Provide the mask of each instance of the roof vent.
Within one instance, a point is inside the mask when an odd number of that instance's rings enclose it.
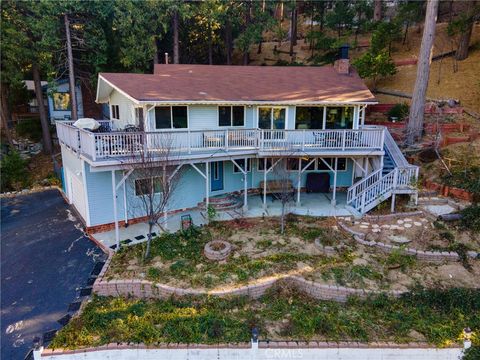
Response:
[[[349,74],[350,66],[349,61],[349,57],[348,53],[349,49],[349,45],[344,44],[340,47],[339,52],[339,59],[334,62],[334,67],[338,74]]]

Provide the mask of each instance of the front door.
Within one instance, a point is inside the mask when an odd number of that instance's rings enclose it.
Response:
[[[223,162],[219,161],[220,162],[214,162],[210,163],[210,169],[211,187],[211,191],[214,191],[223,190]]]

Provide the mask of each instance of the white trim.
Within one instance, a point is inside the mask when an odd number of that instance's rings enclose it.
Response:
[[[106,101],[100,101],[98,98],[98,91],[101,85],[100,84],[100,80],[104,81],[104,82],[117,91],[129,99],[136,104],[140,104],[149,103],[144,101],[140,101],[131,96],[127,93],[109,81],[104,78],[100,73],[99,76],[99,81],[97,87],[97,97],[95,101],[95,102],[99,103],[103,103]]]
[[[246,122],[246,107],[244,104],[243,106],[239,105],[217,105],[216,109],[217,111],[217,126],[219,129],[232,128],[245,128]],[[220,125],[219,112],[219,107],[223,106],[221,107],[227,107],[227,106],[231,108],[230,125]],[[243,107],[244,110],[243,115],[243,125],[233,125],[233,107]]]
[[[118,104],[111,104],[109,99],[110,113],[110,120],[120,120],[120,105]],[[113,114],[113,107],[116,106],[118,108],[117,117],[114,117]]]
[[[241,174],[251,172],[252,169],[251,158],[232,158],[231,161],[233,165],[232,174]],[[237,162],[239,160],[245,160],[246,167],[245,171],[243,171]],[[235,169],[238,169],[238,171],[235,171]]]
[[[272,106],[290,106],[303,105],[307,106],[312,105],[341,106],[370,105],[378,104],[378,101],[313,101],[239,101],[220,100],[210,101],[199,100],[195,101],[183,100],[168,100],[162,101],[148,100],[134,101],[139,104],[151,104],[156,106],[179,105],[252,105],[265,107]]]
[[[151,177],[142,177],[133,179],[134,185],[133,183],[134,191],[134,195],[135,197],[139,197],[147,195],[148,194],[138,195],[136,191],[136,181],[139,180],[151,180],[151,186],[153,191],[155,191],[155,189],[153,179],[157,178],[161,178],[161,176],[153,176]],[[153,192],[154,195],[163,193],[163,191],[159,191],[161,192]],[[116,188],[115,190],[117,190]]]

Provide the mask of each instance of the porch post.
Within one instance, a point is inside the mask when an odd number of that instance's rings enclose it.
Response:
[[[298,161],[298,174],[297,191],[297,205],[300,205],[300,199],[301,181],[301,175],[302,171],[301,166],[301,158],[299,158]]]
[[[168,211],[167,205],[166,202],[163,211],[163,215],[164,229],[168,231],[167,211]],[[165,164],[162,168],[163,176],[163,183],[165,184],[167,180],[166,180],[166,168]],[[171,178],[169,178],[168,180],[169,182]],[[168,199],[167,202],[168,204]]]
[[[125,180],[123,183],[123,195],[124,209],[125,227],[129,226],[128,225],[128,219],[127,204],[126,189]]]
[[[266,184],[267,178],[267,158],[264,158],[264,179],[263,196],[263,205],[264,211],[266,208],[266,190],[267,182]]]
[[[209,163],[207,162],[205,162],[205,181],[206,179],[205,186],[205,197],[206,195],[205,202],[205,207],[206,211],[208,211],[209,203]]]
[[[120,247],[119,234],[119,227],[117,215],[117,198],[116,185],[115,174],[115,170],[112,170],[111,173],[112,188],[113,202],[114,222],[115,226],[115,230],[116,250],[118,251]]]
[[[392,194],[391,207],[391,213],[394,213],[395,211],[395,202],[396,198],[395,200],[396,195],[394,194]]]
[[[336,205],[336,195],[337,177],[337,172],[338,158],[335,158],[334,167],[334,176],[333,193],[331,203],[332,205]]]
[[[244,201],[243,210],[246,211],[248,210],[248,205],[247,201],[248,197],[248,192],[247,176],[247,172],[246,170],[243,174],[244,180]],[[245,163],[247,165],[247,160],[250,160],[246,158]],[[247,167],[247,166],[245,166],[245,171]]]

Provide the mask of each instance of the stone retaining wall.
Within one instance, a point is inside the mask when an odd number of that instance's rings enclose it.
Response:
[[[254,299],[262,296],[266,291],[279,282],[285,283],[294,286],[300,291],[305,293],[316,299],[323,300],[329,300],[341,302],[345,302],[349,296],[355,295],[361,298],[366,298],[367,296],[382,293],[396,297],[400,296],[403,292],[397,291],[389,291],[385,292],[369,290],[350,288],[334,285],[323,284],[307,280],[300,276],[289,274],[270,278],[250,284],[241,286],[209,291],[189,288],[184,289],[163,284],[155,283],[151,281],[138,279],[112,280],[105,279],[105,274],[111,262],[113,253],[112,251],[103,268],[93,286],[93,292],[102,296],[121,296],[125,297],[132,296],[136,298],[143,298],[164,299],[173,296],[195,295],[226,296],[247,296]]]
[[[447,261],[452,262],[460,261],[460,257],[457,252],[437,251],[431,251],[419,250],[396,245],[392,245],[374,241],[369,241],[365,240],[365,234],[361,233],[349,228],[346,224],[339,222],[339,226],[346,231],[353,235],[354,239],[360,244],[371,247],[376,247],[386,253],[390,253],[395,250],[403,251],[404,254],[414,256],[420,261],[435,262],[435,263]],[[468,251],[467,256],[472,259],[477,259],[480,255],[480,254],[474,251]]]

